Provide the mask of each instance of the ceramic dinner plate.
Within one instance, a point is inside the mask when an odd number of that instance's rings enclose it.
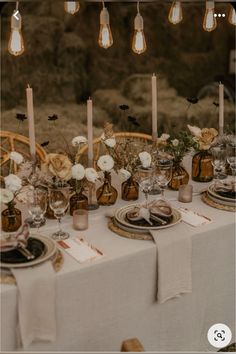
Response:
[[[181,221],[181,213],[177,210],[172,208],[173,214],[172,220],[168,224],[160,226],[140,226],[129,223],[129,222],[126,217],[127,212],[131,211],[138,204],[133,204],[131,205],[125,206],[118,209],[115,213],[115,218],[118,222],[120,224],[124,225],[124,226],[132,229],[141,230],[155,230],[162,229],[174,226],[175,225]]]
[[[219,202],[223,203],[226,202],[230,203],[227,205],[234,205],[236,200],[236,199],[231,198],[229,197],[223,196],[217,193],[214,189],[214,184],[211,184],[208,188],[208,192],[209,196],[211,196],[216,199],[218,199],[218,203]]]
[[[1,256],[0,267],[5,268],[23,268],[37,265],[49,259],[54,255],[57,250],[57,248],[55,242],[51,239],[44,236],[38,235],[32,235],[34,236],[30,236],[31,242],[35,248],[32,253],[35,255],[35,259],[28,261],[25,260],[27,259],[23,259],[16,257],[14,260],[14,254],[12,255],[10,253],[8,258],[7,256],[7,252],[4,252],[4,255]],[[4,263],[4,259],[6,260]]]

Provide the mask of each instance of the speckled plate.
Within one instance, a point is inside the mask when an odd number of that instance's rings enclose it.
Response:
[[[137,204],[134,204],[122,207],[117,210],[116,211],[114,216],[117,221],[121,224],[129,228],[130,230],[130,228],[138,230],[157,230],[172,227],[174,226],[181,221],[181,214],[178,210],[174,209],[172,209],[173,211],[173,215],[172,219],[169,223],[165,225],[153,226],[141,226],[132,224],[127,220],[126,215],[129,212],[137,206]]]
[[[231,197],[227,197],[220,194],[215,191],[214,187],[214,183],[212,184],[208,187],[208,195],[211,196],[216,199],[221,203],[225,202],[230,203],[227,205],[231,204],[233,206],[235,204],[236,200],[236,199],[235,199]]]

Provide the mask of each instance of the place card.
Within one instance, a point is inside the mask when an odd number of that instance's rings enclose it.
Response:
[[[103,256],[103,253],[92,245],[90,245],[85,241],[82,239],[76,238],[74,239],[69,239],[57,241],[57,242],[61,248],[62,247],[66,253],[70,255],[80,263],[82,263],[100,258]]]
[[[205,216],[199,214],[193,211],[186,208],[179,208],[180,213],[181,211],[182,221],[183,221],[188,224],[195,227],[211,223],[212,221],[211,219]]]

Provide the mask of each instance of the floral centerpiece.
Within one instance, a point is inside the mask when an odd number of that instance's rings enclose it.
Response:
[[[182,165],[182,161],[184,157],[190,150],[196,146],[196,142],[193,139],[191,135],[184,131],[182,131],[177,135],[173,137],[169,137],[166,141],[164,148],[164,151],[168,153],[173,161],[172,178],[169,184],[170,189],[178,190],[181,184],[188,184],[189,178],[189,174]]]
[[[114,169],[120,178],[122,182],[122,199],[129,201],[130,200],[137,200],[139,192],[138,183],[136,182],[134,177],[138,167],[141,163],[144,169],[150,167],[152,159],[150,154],[146,151],[142,151],[143,147],[139,144],[135,143],[132,139],[126,139],[122,141],[116,141],[113,130],[113,127],[111,123],[105,123],[104,128],[104,132],[101,138],[102,143],[106,146],[107,151],[112,158],[114,162]]]
[[[97,165],[104,175],[104,178],[103,185],[98,188],[96,193],[97,197],[98,204],[101,205],[106,205],[106,206],[115,204],[118,194],[116,189],[112,186],[111,181],[111,172],[114,166],[114,162],[113,158],[109,155],[101,155],[97,161]]]
[[[2,217],[2,230],[8,232],[13,232],[18,230],[22,223],[21,212],[15,205],[16,204],[15,200],[17,196],[20,192],[22,188],[22,181],[20,177],[13,173],[13,164],[21,165],[24,161],[23,156],[19,153],[14,151],[10,153],[10,168],[8,176],[4,177],[4,181],[5,187],[0,189],[1,202],[8,207],[4,210],[3,210],[1,215]]]
[[[192,165],[192,180],[200,182],[210,182],[213,178],[213,173],[212,156],[209,150],[215,142],[218,135],[218,131],[213,128],[206,128],[200,129],[199,127],[193,126],[188,125],[188,128],[192,134],[197,146],[196,150],[198,150],[196,154],[193,156]]]

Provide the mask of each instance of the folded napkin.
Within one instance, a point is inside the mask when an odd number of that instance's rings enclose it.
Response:
[[[236,182],[234,181],[226,181],[224,182],[220,181],[216,181],[214,185],[214,190],[217,192],[224,192],[228,193],[227,192],[231,193],[236,192]]]
[[[56,338],[56,327],[55,296],[55,274],[50,260],[34,267],[11,269],[11,270],[16,280],[18,288],[18,307],[19,329],[20,341],[24,348],[28,347],[33,341],[37,340],[54,341]]]
[[[179,208],[182,218],[182,222],[183,221],[188,224],[195,227],[210,223],[212,222],[210,218],[206,217],[186,208]]]
[[[175,235],[158,231],[152,230],[151,233],[156,244],[157,248],[157,272],[158,276],[157,283],[157,302],[162,303],[183,293],[190,293],[192,290],[191,261],[192,255],[192,243],[191,236],[187,233],[176,233]]]
[[[20,245],[21,245],[26,247],[28,238],[29,236],[29,226],[26,222],[21,228],[13,238],[9,240],[0,240],[0,252],[9,251],[7,250],[13,249]]]

